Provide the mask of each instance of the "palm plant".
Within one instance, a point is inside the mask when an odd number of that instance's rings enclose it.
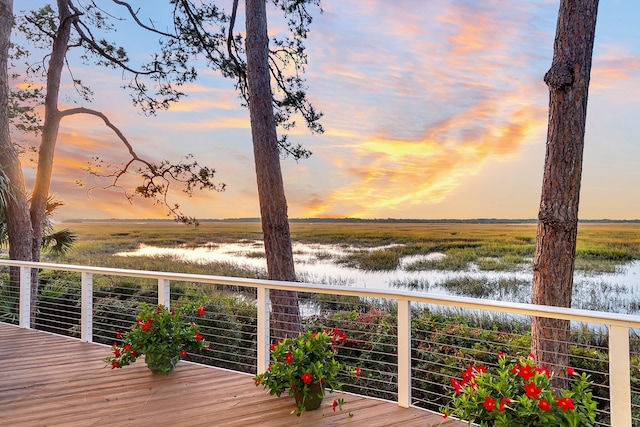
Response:
[[[48,198],[44,226],[44,232],[42,244],[42,249],[55,257],[59,257],[71,249],[76,240],[76,234],[71,230],[67,228],[56,231],[53,228],[53,224],[50,218],[55,210],[64,203],[57,201],[51,197]],[[19,297],[19,292],[17,288],[11,285],[10,281],[0,280],[0,320],[11,323],[17,322],[17,314],[16,309]],[[5,210],[6,203],[12,195],[10,188],[10,181],[4,172],[0,167],[0,247],[6,247],[8,244],[8,237]]]

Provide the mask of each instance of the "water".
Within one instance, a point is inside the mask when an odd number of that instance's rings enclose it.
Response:
[[[296,272],[301,282],[335,285],[372,289],[399,289],[422,293],[469,296],[515,302],[530,302],[532,274],[530,265],[516,272],[481,271],[473,265],[467,271],[408,271],[405,266],[420,261],[443,257],[442,253],[404,257],[396,271],[365,271],[338,264],[336,260],[355,251],[364,250],[360,247],[294,243],[293,248]],[[588,274],[577,272],[574,276],[573,308],[578,308],[630,314],[640,313],[640,262],[635,261],[619,267],[616,273]],[[210,244],[200,247],[158,247],[143,245],[134,251],[116,253],[116,256],[142,256],[153,257],[168,256],[181,260],[203,264],[218,262],[232,263],[244,268],[266,271],[266,263],[262,241],[243,241],[229,244]],[[382,246],[366,249],[372,251],[391,247]]]

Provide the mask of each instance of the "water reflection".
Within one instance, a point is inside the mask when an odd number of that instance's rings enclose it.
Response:
[[[514,302],[530,302],[532,274],[530,266],[516,272],[503,272],[481,271],[472,265],[468,271],[442,271],[438,270],[408,271],[405,266],[415,263],[445,257],[440,253],[404,257],[397,269],[389,271],[366,271],[338,264],[337,260],[351,253],[364,249],[360,247],[294,243],[293,247],[296,270],[299,280],[305,282],[373,289],[399,289],[422,293],[460,295]],[[640,262],[625,264],[617,274],[590,274],[576,273],[574,277],[573,307],[594,310],[634,314],[640,312],[639,280]],[[243,268],[266,271],[266,263],[262,241],[242,241],[229,244],[210,244],[200,247],[158,247],[142,245],[135,251],[121,252],[116,256],[172,257],[181,260],[203,264],[215,262],[231,263]],[[383,246],[366,249],[372,251],[384,249],[391,246]]]

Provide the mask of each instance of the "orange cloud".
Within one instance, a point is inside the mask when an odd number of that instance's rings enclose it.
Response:
[[[428,128],[421,139],[415,140],[396,139],[380,135],[352,146],[352,153],[336,163],[338,168],[343,168],[352,178],[352,182],[333,191],[325,198],[313,197],[307,206],[309,216],[352,216],[375,217],[376,213],[388,209],[401,210],[403,206],[441,203],[470,177],[480,172],[490,160],[505,159],[518,153],[521,145],[532,142],[532,137],[540,135],[546,124],[546,109],[533,105],[519,105],[501,119],[490,120],[500,107],[497,101],[482,101],[471,108]]]

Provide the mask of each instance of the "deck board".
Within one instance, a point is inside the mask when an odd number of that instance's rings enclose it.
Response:
[[[340,426],[345,425],[375,427],[400,426],[404,427],[438,425],[442,420],[441,415],[415,408],[400,408],[395,403],[346,394],[339,394],[346,402],[343,412],[331,410],[332,395],[326,397],[320,410],[305,413],[299,418],[290,413],[296,408],[292,398],[269,396],[261,387],[255,387],[250,375],[190,363],[182,361],[169,376],[152,375],[144,363],[139,362],[121,369],[113,370],[106,366],[102,359],[110,354],[109,347],[38,331],[21,329],[15,326],[0,323],[0,424],[4,426],[66,426],[70,427],[109,426],[250,426],[271,427],[297,425],[302,426]],[[452,420],[445,420],[442,427],[456,427],[466,425]]]

